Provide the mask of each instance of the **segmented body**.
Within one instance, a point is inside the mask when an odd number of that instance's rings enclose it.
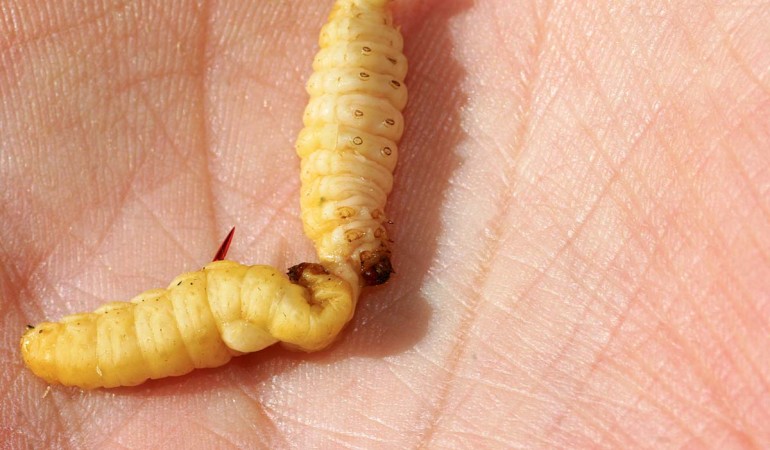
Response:
[[[407,70],[399,32],[393,28],[385,0],[338,0],[320,37],[321,46],[308,87],[311,98],[305,114],[305,127],[298,138],[297,150],[302,159],[302,217],[306,234],[315,242],[322,264],[303,263],[290,268],[288,277],[268,266],[246,266],[229,261],[215,261],[200,271],[180,275],[165,289],[146,291],[129,302],[111,302],[90,313],[67,316],[57,323],[47,322],[29,328],[20,341],[24,362],[34,373],[49,382],[86,388],[132,386],[150,379],[186,374],[195,368],[216,367],[241,354],[256,351],[278,342],[292,348],[313,352],[329,345],[352,316],[362,284],[380,284],[391,274],[387,236],[383,227],[385,199],[391,188],[397,152],[396,143],[404,129],[401,111],[407,101],[403,80]],[[221,259],[229,242],[225,243],[215,259]]]
[[[230,261],[219,261],[207,265],[203,270],[181,275],[172,281],[168,288],[146,291],[128,302],[107,303],[94,312],[67,316],[57,323],[46,322],[28,330],[22,338],[21,349],[25,363],[37,375],[52,383],[77,386],[88,389],[98,387],[133,386],[148,380],[185,374],[196,368],[218,367],[226,363],[234,356],[259,350],[278,342],[306,351],[317,350],[329,345],[352,316],[354,301],[349,284],[324,270],[321,265],[305,264],[294,271],[295,283],[285,275],[268,266],[246,266]]]
[[[366,286],[386,282],[391,272],[389,243],[384,224],[387,220],[384,209],[387,196],[392,187],[392,175],[397,159],[397,143],[403,132],[403,118],[401,112],[408,101],[404,80],[407,69],[406,59],[402,52],[403,40],[398,30],[394,28],[386,0],[338,0],[320,36],[321,49],[313,63],[314,72],[306,86],[311,98],[304,115],[304,127],[297,141],[297,151],[302,160],[302,185],[301,196],[302,216],[305,232],[314,241],[321,261],[330,264],[348,264],[360,273]]]

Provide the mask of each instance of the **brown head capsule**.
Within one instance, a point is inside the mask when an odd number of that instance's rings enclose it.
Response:
[[[304,262],[293,266],[288,269],[287,274],[289,278],[292,283],[297,283],[301,280],[303,275],[306,271],[314,275],[323,275],[328,273],[322,265],[315,263]]]
[[[389,280],[390,276],[394,272],[389,258],[390,252],[386,250],[384,251],[362,252],[361,265],[361,275],[366,286],[371,286],[383,284]]]

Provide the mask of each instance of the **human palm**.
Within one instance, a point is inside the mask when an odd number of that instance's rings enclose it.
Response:
[[[396,274],[387,285],[366,290],[353,321],[335,346],[316,354],[293,353],[277,347],[235,359],[226,366],[129,388],[83,392],[73,388],[47,387],[22,366],[17,344],[26,324],[91,309],[108,300],[125,299],[208,262],[231,225],[238,227],[229,258],[284,268],[316,257],[298,222],[298,161],[292,150],[306,97],[303,88],[328,2],[56,2],[4,1],[0,3],[0,315],[4,339],[0,440],[12,447],[438,447],[590,447],[770,447],[770,314],[768,296],[770,289],[770,6],[760,2],[724,5],[708,2],[512,2],[504,0],[398,0],[395,5],[410,61],[410,97],[395,189],[388,203]]]

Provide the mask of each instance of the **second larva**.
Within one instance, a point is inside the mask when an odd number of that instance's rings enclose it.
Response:
[[[408,64],[402,52],[403,42],[401,35],[393,26],[386,0],[337,1],[327,24],[321,30],[320,44],[321,48],[314,61],[314,73],[306,86],[311,98],[304,115],[304,127],[297,141],[297,151],[302,159],[301,207],[305,233],[314,241],[320,259],[327,267],[346,266],[361,274],[365,286],[386,282],[391,272],[389,241],[386,229],[385,201],[392,188],[392,173],[397,157],[397,143],[403,132],[403,118],[401,113],[407,101],[407,92],[404,82]]]

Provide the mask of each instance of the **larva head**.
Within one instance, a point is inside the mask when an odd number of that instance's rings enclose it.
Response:
[[[294,266],[290,267],[287,272],[289,279],[294,283],[299,283],[300,279],[302,279],[303,275],[306,271],[311,274],[316,275],[324,275],[329,273],[321,264],[303,262]]]
[[[331,344],[345,325],[352,317],[355,306],[357,293],[346,280],[336,275],[319,264],[309,263],[302,263],[290,268],[288,274],[291,281],[295,283],[292,287],[296,288],[294,296],[284,296],[271,311],[273,318],[269,326],[270,334],[289,348],[310,351],[319,350]]]
[[[390,275],[394,272],[389,257],[391,253],[387,250],[378,250],[376,251],[367,251],[361,252],[361,275],[366,286],[372,286],[382,284],[388,281]]]

